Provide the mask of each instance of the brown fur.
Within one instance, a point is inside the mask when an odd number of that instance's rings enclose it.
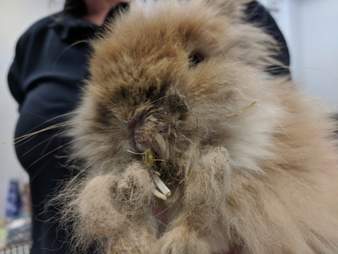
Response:
[[[130,11],[111,24],[103,37],[94,43],[95,50],[90,65],[91,76],[69,133],[74,139],[73,156],[84,161],[87,175],[84,180],[72,182],[65,193],[68,199],[64,217],[75,218],[74,235],[75,242],[82,247],[93,241],[101,243],[104,253],[206,254],[227,252],[237,248],[243,254],[338,254],[338,154],[333,141],[333,125],[311,100],[307,99],[287,80],[270,77],[265,71],[266,66],[274,62],[271,57],[275,42],[257,28],[241,22],[240,13],[245,1],[227,0],[211,1],[210,0],[133,2]],[[174,193],[167,202],[161,203],[152,195],[153,183],[149,169],[135,152],[143,153],[145,149],[153,149],[159,161],[154,165]],[[153,206],[165,207],[169,224],[164,228],[152,214]],[[188,60],[194,57],[204,61],[200,63]]]

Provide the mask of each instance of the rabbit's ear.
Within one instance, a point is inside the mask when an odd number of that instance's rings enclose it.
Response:
[[[244,9],[245,9],[247,4],[253,1],[251,0],[205,0],[208,5],[214,6],[216,10],[218,10],[220,14],[225,15],[232,18],[241,18],[243,14]]]

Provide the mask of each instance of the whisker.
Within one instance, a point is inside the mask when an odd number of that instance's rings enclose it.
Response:
[[[46,140],[48,140],[47,143],[41,153],[41,155],[45,153],[48,148],[48,147],[52,141],[52,140],[65,134],[66,131],[61,131],[59,132],[58,132],[49,138]]]
[[[43,126],[44,125],[59,118],[68,116],[77,113],[75,112],[67,112],[69,113],[61,114],[51,118],[44,121],[40,124],[36,126],[28,133],[21,136],[15,138],[14,140],[14,144],[16,144],[25,140],[31,137],[29,136],[34,133],[33,129],[36,129]],[[43,130],[47,131],[50,129],[47,129],[43,128],[45,129],[40,129]],[[55,125],[53,125],[46,127],[48,128],[52,128],[50,127]],[[31,114],[33,113],[29,112],[27,113]],[[67,123],[67,121],[62,122],[65,123]],[[54,127],[57,128],[57,126]],[[34,113],[33,115],[35,116]],[[39,115],[38,117],[40,117]]]
[[[70,145],[73,142],[69,142],[63,145],[60,145],[60,146],[50,151],[39,158],[32,163],[30,165],[28,168],[29,169],[33,167],[33,166],[44,158],[53,153],[65,147]],[[30,181],[34,181],[45,168],[43,167],[42,167],[30,177]]]
[[[60,123],[52,125],[36,131],[29,133],[25,134],[14,139],[14,144],[17,144],[38,134],[51,130],[56,129],[61,127],[65,127],[68,126],[68,123],[66,122],[62,123]]]
[[[36,144],[29,149],[30,150],[25,151],[22,155],[24,157],[26,156],[31,152],[41,145],[47,142],[49,143],[51,140],[52,139],[58,136],[58,135],[62,135],[62,133],[58,133],[42,141],[37,144]]]
[[[246,106],[242,108],[236,112],[229,113],[229,114],[224,117],[228,118],[236,117],[244,113],[250,109],[257,105],[257,101],[253,101],[253,102]]]
[[[36,129],[48,123],[58,119],[64,117],[71,115],[75,115],[77,113],[74,111],[72,111],[70,112],[58,115],[54,117],[48,119],[44,121],[38,125],[33,128]],[[33,113],[29,112],[27,113],[31,114]]]
[[[142,153],[136,152],[128,149],[127,151],[126,149],[126,152],[136,155],[144,155],[145,153],[144,152]]]
[[[41,125],[36,126],[36,128],[41,126],[54,120],[58,119],[62,117],[66,117],[67,116],[76,114],[76,112],[72,111],[70,112],[58,115],[54,117],[48,119],[40,124]]]
[[[28,169],[30,169],[40,161],[49,155],[69,145],[74,141],[71,141],[67,143],[59,146],[56,148],[46,153],[42,156],[37,159],[29,165]]]

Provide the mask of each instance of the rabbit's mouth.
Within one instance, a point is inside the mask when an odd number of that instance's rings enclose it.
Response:
[[[170,143],[170,138],[168,134],[168,129],[166,129],[164,125],[159,124],[155,124],[155,120],[145,123],[141,121],[134,124],[133,128],[130,131],[130,140],[131,146],[139,160],[142,160],[146,167],[152,172],[161,177],[161,179],[170,189],[174,189],[182,182],[183,176],[179,166],[176,162],[176,157],[173,151],[173,147]]]
[[[168,161],[170,158],[168,143],[163,135],[159,133],[154,130],[144,130],[143,128],[134,129],[131,135],[131,144],[134,150],[138,153],[143,154],[148,150],[152,151],[157,158],[162,160],[163,161]]]
[[[151,150],[158,157],[164,160],[169,160],[168,138],[168,127],[162,122],[157,119],[157,118],[146,112],[142,112],[137,114],[134,118],[130,120],[128,124],[129,134],[129,138],[131,146],[137,153],[143,153],[147,150]]]

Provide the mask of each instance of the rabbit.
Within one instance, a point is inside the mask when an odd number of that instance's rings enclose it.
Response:
[[[129,10],[110,23],[100,38],[94,39],[89,68],[90,72],[81,101],[71,120],[68,134],[72,139],[72,158],[82,162],[83,175],[71,181],[64,193],[64,217],[73,221],[73,243],[83,250],[95,241],[100,247],[101,253],[110,254],[138,253],[147,254],[213,254],[217,253],[262,254],[338,254],[338,158],[337,147],[333,137],[334,125],[316,102],[302,93],[289,78],[271,76],[266,71],[267,66],[280,64],[272,57],[278,44],[259,28],[243,21],[243,9],[248,0],[197,0],[131,1]]]

